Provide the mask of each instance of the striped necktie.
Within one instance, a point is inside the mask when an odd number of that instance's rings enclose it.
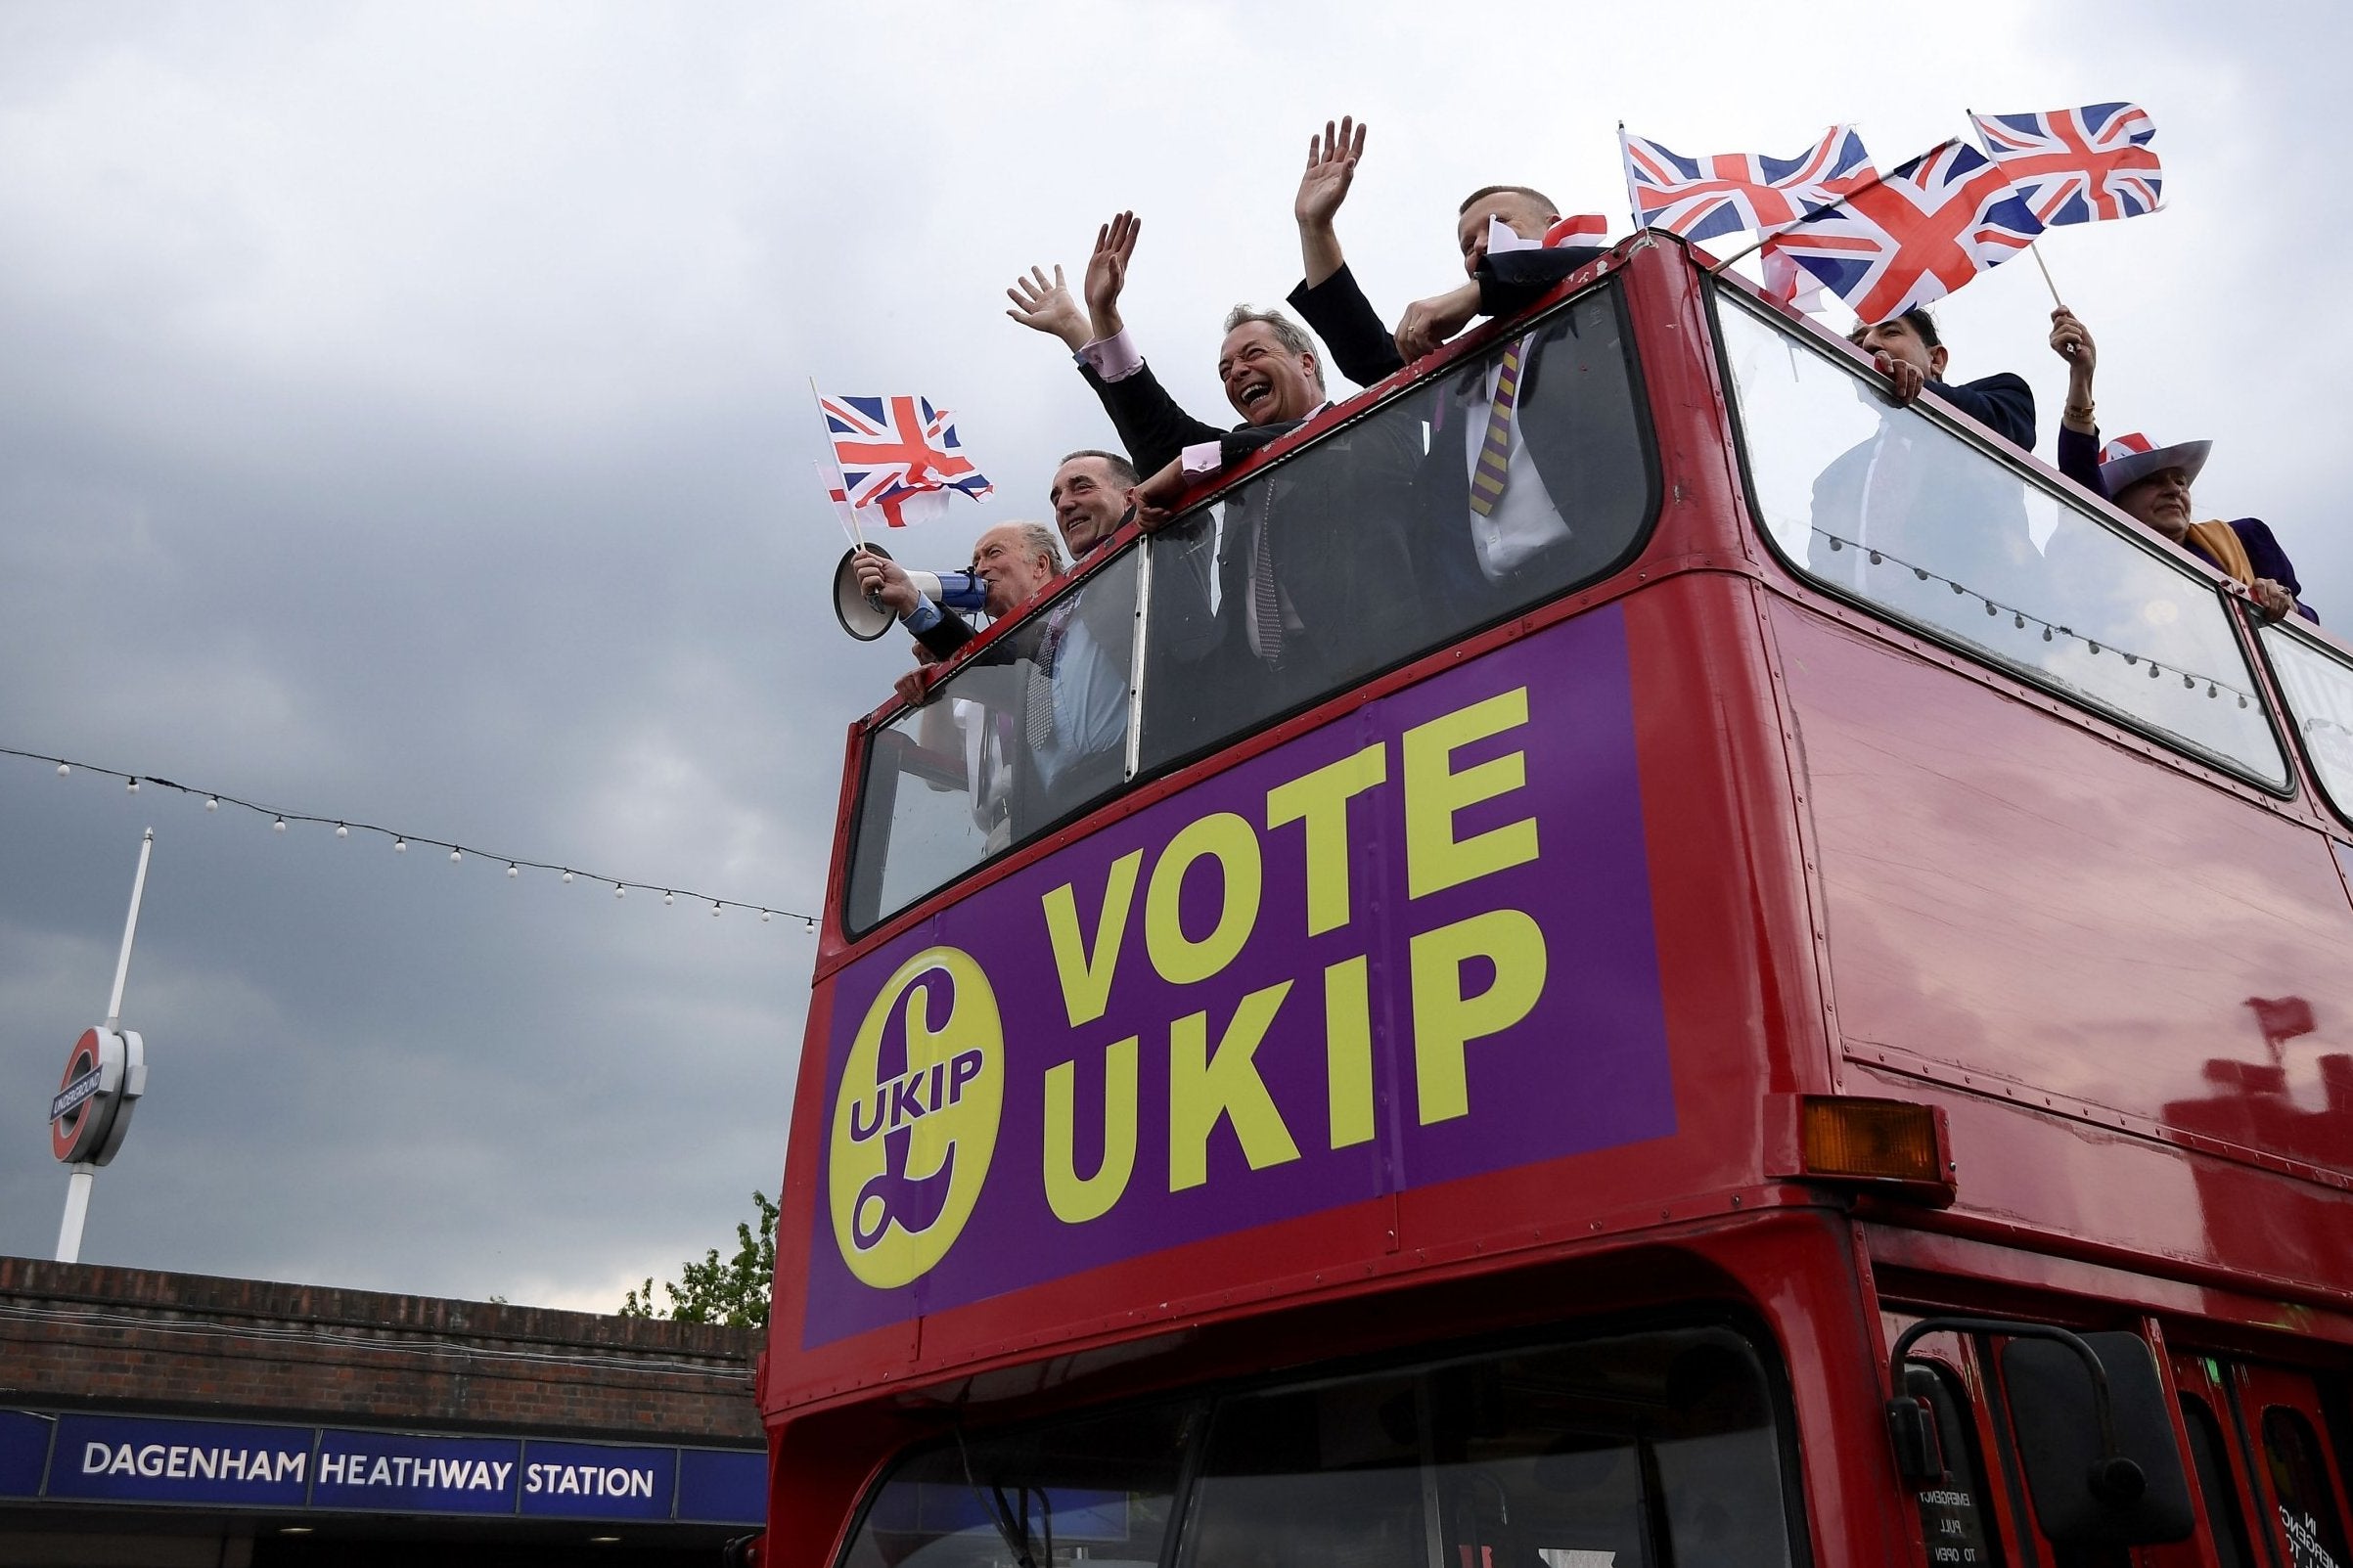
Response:
[[[1044,750],[1054,738],[1053,687],[1060,646],[1067,617],[1075,604],[1075,598],[1067,597],[1050,615],[1044,625],[1025,693],[1025,736],[1031,750]]]
[[[1258,524],[1253,541],[1252,600],[1255,623],[1254,650],[1268,664],[1280,664],[1285,634],[1276,580],[1270,532],[1272,478],[1262,478],[1259,483]]]
[[[1522,340],[1515,340],[1503,354],[1500,373],[1490,406],[1490,416],[1471,482],[1471,507],[1480,516],[1488,515],[1505,492],[1512,442],[1512,421],[1520,372]]]

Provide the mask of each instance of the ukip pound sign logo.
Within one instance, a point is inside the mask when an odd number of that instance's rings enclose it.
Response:
[[[903,1286],[939,1264],[970,1218],[988,1171],[999,1129],[1004,1090],[1004,1036],[994,993],[980,964],[960,949],[940,946],[917,954],[898,967],[873,1003],[850,1048],[833,1113],[829,1165],[829,1204],[837,1248],[854,1277],[878,1290]]]

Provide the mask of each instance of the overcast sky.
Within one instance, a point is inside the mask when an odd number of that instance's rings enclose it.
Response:
[[[905,554],[949,566],[989,522],[1038,515],[1055,456],[1110,434],[1060,347],[1004,318],[1003,286],[1032,260],[1080,268],[1097,221],[1125,205],[1146,216],[1127,315],[1183,401],[1213,415],[1215,317],[1236,299],[1278,301],[1299,272],[1289,203],[1308,131],[1346,111],[1374,127],[1342,237],[1383,313],[1454,283],[1453,207],[1476,184],[1524,181],[1625,225],[1615,122],[1687,153],[1799,151],[1831,120],[1855,119],[1882,169],[1993,112],[2133,98],[2155,116],[2169,211],[2053,235],[2043,247],[2060,288],[2100,336],[2106,426],[2216,441],[2200,508],[2269,518],[2330,624],[2353,624],[2353,560],[2341,496],[2344,183],[2328,116],[2350,41],[2342,5],[1754,6],[1326,5],[119,5],[0,2],[0,743],[755,904],[809,910],[821,898],[845,726],[885,694],[904,649],[841,637],[825,592],[841,542],[810,475],[821,446],[808,391],[921,391],[949,406],[998,495],[919,535]],[[50,1256],[66,1186],[42,1120],[73,1036],[102,1016],[141,828],[158,841],[125,1016],[149,1041],[152,1084],[121,1157],[99,1177],[83,1256],[97,1262],[611,1310],[626,1286],[721,1241],[778,1178],[813,947],[800,925],[699,909],[295,827],[0,757],[0,1252]],[[2040,277],[2021,261],[1971,285],[1943,311],[1958,379],[2015,368],[2036,383],[2047,456],[2062,388]]]

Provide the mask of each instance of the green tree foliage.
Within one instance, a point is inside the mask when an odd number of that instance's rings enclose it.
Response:
[[[779,1210],[777,1204],[755,1189],[751,1195],[757,1211],[757,1233],[748,1222],[737,1226],[738,1249],[726,1260],[715,1247],[701,1260],[682,1263],[679,1281],[661,1284],[669,1302],[666,1309],[655,1305],[655,1282],[649,1276],[641,1288],[628,1291],[618,1316],[764,1328],[768,1319],[771,1285],[775,1268],[775,1232]]]

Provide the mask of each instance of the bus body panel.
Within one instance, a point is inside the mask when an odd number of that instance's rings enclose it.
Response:
[[[2353,1169],[2353,915],[2327,837],[2269,810],[2242,810],[2225,789],[2189,783],[2175,766],[2132,751],[1783,601],[1772,617],[1811,783],[1807,816],[1827,890],[1833,989],[1844,1050],[1861,1060],[1971,1079],[2089,1107],[2108,1125],[2192,1134],[2250,1160],[2255,1149],[2340,1177]],[[2284,1008],[2314,1024],[2285,1039],[2265,1027]],[[2072,1184],[2052,1184],[2052,1201],[2064,1201]],[[2228,1225],[2205,1251],[2229,1248]]]

